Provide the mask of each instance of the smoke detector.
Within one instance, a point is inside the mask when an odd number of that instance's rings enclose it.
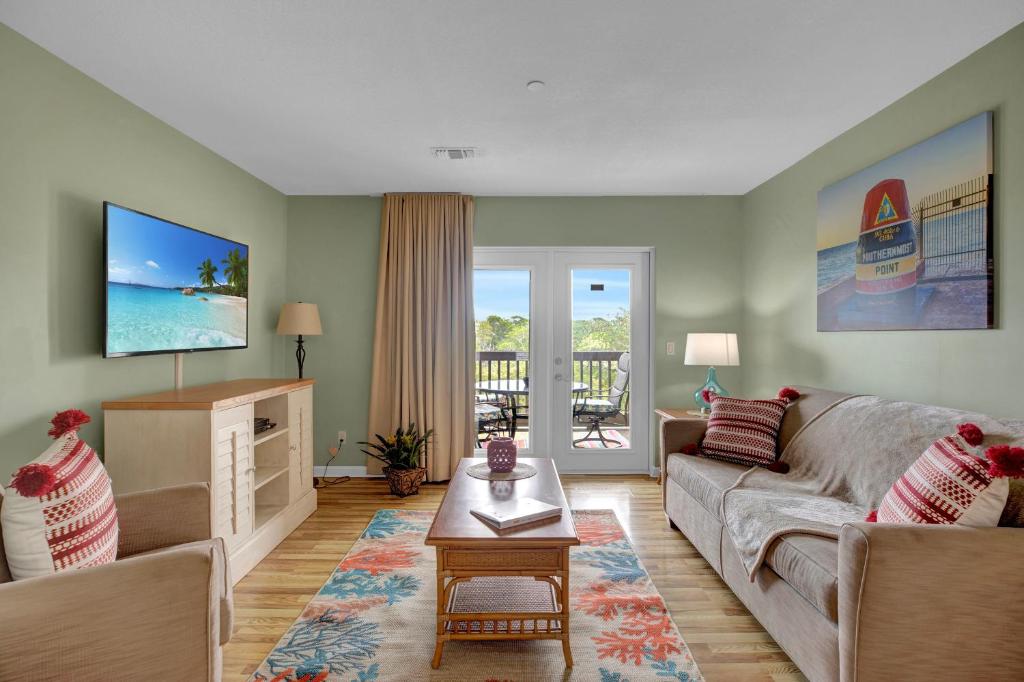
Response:
[[[431,150],[434,157],[439,159],[456,160],[460,160],[471,159],[475,157],[477,152],[476,148],[468,147],[434,147]]]

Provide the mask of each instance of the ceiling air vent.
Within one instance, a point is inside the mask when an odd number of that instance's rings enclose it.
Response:
[[[439,159],[458,160],[471,159],[476,156],[476,149],[471,147],[434,147],[431,150],[434,157]]]

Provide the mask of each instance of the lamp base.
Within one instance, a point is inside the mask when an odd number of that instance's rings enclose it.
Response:
[[[703,412],[711,408],[709,403],[703,399],[702,395],[703,391],[708,390],[722,396],[729,396],[730,394],[718,383],[717,378],[716,369],[712,365],[708,370],[705,384],[696,390],[694,395],[696,404]]]
[[[297,338],[296,344],[297,342],[296,356],[298,368],[298,378],[303,378],[303,369],[306,352],[304,348],[304,342],[303,337],[300,333]]]

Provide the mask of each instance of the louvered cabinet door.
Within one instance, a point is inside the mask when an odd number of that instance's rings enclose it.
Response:
[[[288,399],[289,446],[290,480],[290,501],[294,503],[313,487],[313,410],[312,387],[289,392]]]
[[[252,406],[246,405],[217,412],[215,417],[214,498],[214,520],[215,534],[224,538],[229,552],[252,535],[254,515],[254,485],[255,465],[253,447],[253,429]]]

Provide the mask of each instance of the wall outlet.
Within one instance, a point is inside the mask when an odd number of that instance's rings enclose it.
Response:
[[[666,351],[667,355],[671,356],[675,355],[676,350],[674,341],[668,341],[666,344]]]
[[[333,456],[339,455],[340,446],[347,440],[347,433],[343,430],[339,430],[337,434],[338,438],[335,445],[328,448],[329,453]]]

